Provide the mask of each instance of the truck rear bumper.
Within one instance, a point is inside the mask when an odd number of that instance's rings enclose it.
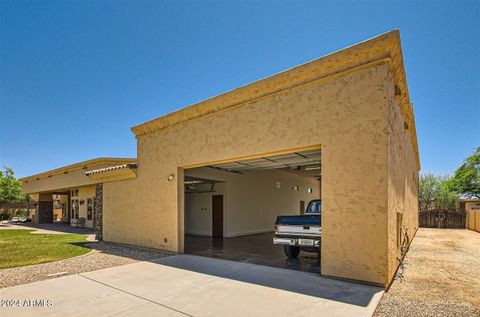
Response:
[[[320,239],[304,238],[283,237],[275,237],[273,238],[273,242],[274,244],[283,245],[302,246],[309,247],[320,247]]]

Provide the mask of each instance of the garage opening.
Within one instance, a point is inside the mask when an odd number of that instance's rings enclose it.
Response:
[[[320,269],[321,175],[321,152],[319,148],[300,151],[295,151],[274,155],[268,155],[242,160],[233,160],[226,163],[210,165],[184,170],[184,252],[190,254],[318,273]],[[277,218],[282,222],[276,224]]]

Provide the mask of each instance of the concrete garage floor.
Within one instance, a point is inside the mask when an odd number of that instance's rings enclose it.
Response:
[[[185,253],[189,254],[229,260],[295,270],[316,273],[320,273],[320,259],[319,254],[301,251],[298,259],[288,259],[283,252],[283,247],[278,245],[273,245],[273,232],[238,237],[226,238],[217,238],[189,235],[185,235]]]
[[[8,288],[0,289],[0,299],[5,300],[20,300],[20,307],[0,308],[1,317],[14,316],[173,316],[322,316],[371,316],[383,293],[381,288],[324,278],[317,274],[189,255],[180,255],[163,258],[148,262],[142,262]],[[24,307],[24,299],[35,300],[51,300],[49,307]]]

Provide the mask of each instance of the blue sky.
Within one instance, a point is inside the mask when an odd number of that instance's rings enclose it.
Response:
[[[1,0],[0,5],[1,24],[0,37],[0,164],[13,167],[18,177],[26,176],[68,164],[101,156],[136,157],[136,142],[130,127],[183,107],[394,29],[400,29],[411,100],[414,104],[422,167],[422,172],[451,173],[480,142],[480,1],[362,2],[358,1],[304,2],[258,2],[66,1],[13,1]]]

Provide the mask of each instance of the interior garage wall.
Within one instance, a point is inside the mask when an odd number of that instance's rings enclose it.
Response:
[[[233,173],[207,168],[197,168],[185,171],[185,175],[224,181],[225,183],[216,184],[216,193],[190,194],[185,194],[185,227],[187,233],[206,235],[211,235],[212,230],[211,223],[212,219],[211,200],[211,195],[224,194],[224,236],[231,237],[272,231],[277,215],[300,214],[300,200],[305,201],[305,207],[310,200],[320,198],[320,182],[311,177],[302,176],[279,170],[244,171],[240,174]],[[298,186],[298,191],[292,189],[293,186]],[[312,188],[312,193],[308,193],[307,188]],[[281,183],[281,188],[277,188],[277,182]]]
[[[390,76],[387,77],[388,111],[388,117],[389,121],[388,128],[388,280],[392,279],[402,257],[401,252],[401,245],[404,240],[411,241],[418,228],[418,191],[419,173],[408,129],[411,128],[404,124],[398,103],[395,97],[395,89],[393,81]],[[404,238],[406,233],[408,239]]]
[[[321,272],[325,275],[357,280],[384,285],[388,284],[387,269],[387,242],[389,233],[387,229],[387,194],[388,182],[387,159],[388,151],[387,130],[388,120],[386,82],[388,75],[388,64],[378,64],[347,73],[334,79],[323,80],[289,89],[218,112],[147,134],[138,136],[138,162],[137,179],[119,182],[106,183],[104,187],[104,230],[105,240],[175,251],[183,251],[183,169],[197,165],[260,154],[318,145],[322,146],[322,231]],[[167,181],[168,175],[176,175],[172,181]]]
[[[215,193],[193,193],[185,194],[185,233],[187,234],[207,236],[212,236],[212,195],[223,195],[224,197],[223,204],[224,213],[226,213],[226,184],[222,183],[217,183],[215,186]],[[202,185],[201,189],[209,189],[211,185]],[[225,225],[224,223],[224,236],[225,234]],[[224,222],[225,220],[225,214],[224,216]]]

